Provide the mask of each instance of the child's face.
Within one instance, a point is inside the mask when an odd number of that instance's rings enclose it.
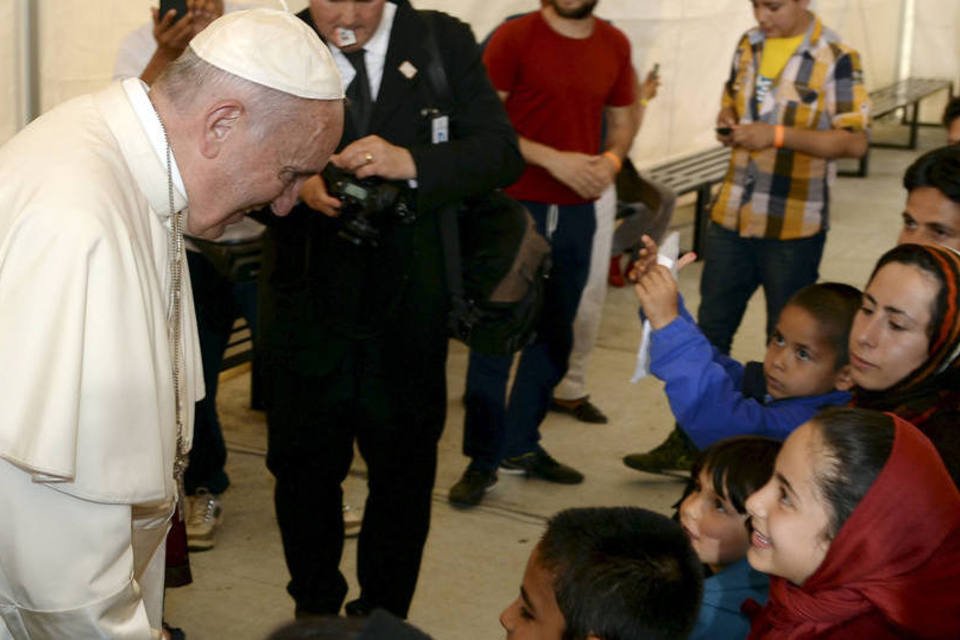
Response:
[[[694,491],[687,496],[680,505],[680,521],[701,561],[715,571],[740,560],[745,556],[750,545],[750,540],[746,524],[746,515],[738,512],[731,502],[717,493],[713,484],[712,473],[709,469],[702,469],[696,479]]]
[[[768,38],[780,38],[791,37],[803,34],[807,26],[806,10],[810,0],[752,0],[756,20],[759,27]]]
[[[836,368],[836,351],[830,343],[822,338],[819,322],[806,310],[796,305],[787,305],[782,311],[768,345],[763,365],[768,395],[776,399],[821,395],[837,388],[840,373]]]
[[[561,640],[566,626],[564,617],[558,606],[553,587],[554,575],[541,565],[539,558],[539,548],[535,548],[531,554],[526,567],[519,595],[500,615],[500,623],[507,632],[506,636],[507,640]]]
[[[815,425],[808,421],[789,436],[777,457],[773,476],[767,484],[747,499],[746,506],[754,529],[747,555],[750,564],[759,571],[782,577],[797,585],[802,585],[821,564],[829,547],[827,532],[829,517],[827,504],[815,480],[816,463],[822,450],[821,438]]]

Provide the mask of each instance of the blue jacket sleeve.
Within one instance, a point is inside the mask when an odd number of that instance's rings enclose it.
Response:
[[[739,435],[758,435],[783,439],[798,426],[807,420],[823,405],[844,403],[849,400],[849,394],[838,392],[812,397],[787,399],[764,404],[743,395],[739,390],[744,366],[716,352],[690,318],[682,314],[670,324],[652,333],[651,341],[651,372],[665,383],[665,391],[676,420],[698,448],[704,448],[723,438]]]

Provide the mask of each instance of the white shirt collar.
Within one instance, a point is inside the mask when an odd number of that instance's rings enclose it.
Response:
[[[397,6],[391,2],[385,2],[380,22],[375,32],[364,46],[365,54],[364,58],[370,83],[371,98],[376,101],[382,79],[385,62]],[[343,79],[344,87],[348,87],[355,75],[355,70],[339,48],[331,44],[330,49]]]
[[[147,94],[149,88],[140,78],[128,78],[122,82],[122,86],[145,133],[160,161],[162,166],[166,167],[167,149],[167,141],[161,121]],[[176,161],[171,152],[171,170],[174,187],[186,202],[186,190]]]

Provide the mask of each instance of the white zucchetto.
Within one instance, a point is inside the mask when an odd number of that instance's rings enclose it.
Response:
[[[289,94],[308,99],[334,100],[344,98],[343,83],[335,62],[326,46],[312,29],[297,17],[284,11],[269,9],[254,9],[225,14],[213,22],[190,41],[189,46],[201,59],[222,70],[252,82]]]

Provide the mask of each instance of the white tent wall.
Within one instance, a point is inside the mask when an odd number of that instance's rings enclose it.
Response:
[[[909,68],[911,75],[952,79],[954,83],[954,95],[960,93],[960,0],[912,0],[915,4],[913,50]],[[927,122],[940,120],[944,101],[929,101],[921,110],[921,118]]]
[[[658,61],[663,82],[660,96],[650,106],[632,156],[641,165],[715,145],[712,129],[721,89],[738,35],[754,23],[749,0],[601,0],[597,14],[609,19],[628,34],[634,47],[634,63],[643,73]],[[40,59],[37,66],[41,112],[64,100],[101,87],[109,81],[117,48],[123,36],[149,18],[150,0],[27,0],[37,4]],[[898,76],[904,3],[916,4],[910,74],[957,78],[960,61],[960,2],[956,0],[815,0],[812,4],[825,21],[862,53],[867,85],[872,89],[893,81]],[[16,20],[10,19],[19,0],[0,0],[0,143],[16,131],[18,97],[25,88],[17,81]],[[478,38],[482,38],[507,15],[537,8],[540,0],[412,0],[416,7],[446,10],[471,24]],[[275,0],[246,0],[246,4],[276,6]],[[292,10],[304,8],[307,0],[287,0]]]
[[[17,47],[18,43],[18,23],[17,8],[14,0],[0,0],[0,144],[12,136],[18,128],[20,106],[19,75]]]

